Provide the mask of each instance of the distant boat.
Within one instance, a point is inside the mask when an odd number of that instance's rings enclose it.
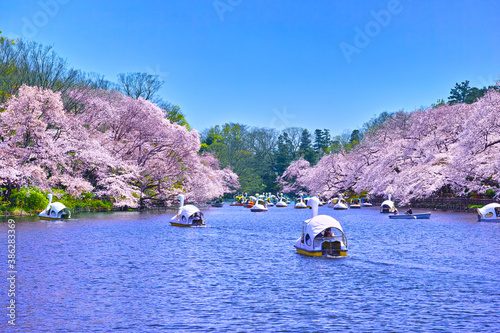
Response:
[[[231,206],[243,206],[244,198],[243,196],[235,196],[233,199],[233,200],[230,205]]]
[[[347,246],[347,238],[344,233],[340,224],[337,220],[330,216],[326,215],[318,215],[319,198],[314,197],[309,200],[312,210],[312,218],[303,222],[302,236],[294,242],[297,253],[310,256],[346,256],[348,251]]]
[[[282,192],[280,197],[279,192],[278,194],[279,202],[276,203],[276,207],[287,207],[287,203],[284,200],[283,194]]]
[[[478,221],[499,222],[500,222],[500,204],[496,203],[492,203],[485,206],[477,209],[478,217]]]
[[[71,217],[71,213],[69,209],[63,204],[59,202],[56,202],[52,203],[52,194],[48,194],[49,202],[45,210],[43,211],[39,214],[39,218],[43,220],[55,220],[68,219]]]
[[[343,199],[343,195],[341,194],[340,194],[337,202],[333,207],[333,209],[338,210],[344,210],[348,209],[348,205],[345,199]]]
[[[190,205],[184,205],[184,195],[179,195],[180,205],[177,215],[173,216],[170,221],[172,226],[184,227],[201,226],[205,226],[205,219],[204,215],[196,206]]]
[[[352,208],[359,208],[357,209],[361,208],[360,199],[358,198],[351,198],[350,201],[350,203],[349,207]]]
[[[394,219],[429,219],[431,214],[429,211],[428,213],[410,214],[401,214],[389,215],[389,218]]]
[[[388,195],[388,200],[386,200],[383,202],[382,202],[380,210],[381,213],[394,213],[396,210],[396,208],[393,201],[392,200],[392,195]]]
[[[269,205],[264,200],[260,199],[261,200],[257,199],[255,203],[250,209],[253,212],[263,212],[268,211],[267,205]]]
[[[329,200],[328,200],[327,204],[328,208],[333,208],[335,204],[336,205],[338,201],[338,198],[333,198]]]
[[[301,194],[300,201],[298,202],[296,202],[294,208],[299,209],[306,209],[307,207],[307,206],[304,202]]]
[[[223,207],[224,202],[223,201],[221,198],[217,198],[213,200],[212,199],[211,206],[214,207]]]
[[[371,207],[373,206],[372,201],[370,198],[366,197],[362,197],[361,200],[361,205],[365,207]]]

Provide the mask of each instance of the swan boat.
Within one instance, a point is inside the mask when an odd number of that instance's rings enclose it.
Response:
[[[338,201],[338,198],[333,198],[329,200],[328,199],[327,206],[329,208],[333,208],[335,204],[336,205]]]
[[[288,206],[286,202],[284,201],[283,192],[280,197],[278,193],[278,196],[279,200],[276,204],[276,207],[281,207],[283,208]]]
[[[56,202],[52,203],[52,198],[53,198],[52,194],[48,194],[49,202],[46,208],[39,214],[39,218],[43,220],[55,220],[68,219],[71,217],[71,213],[69,209],[63,204],[59,202]]]
[[[299,209],[304,209],[308,208],[306,204],[304,202],[302,197],[301,195],[299,202],[296,202],[294,208]]]
[[[383,202],[382,202],[380,210],[381,213],[394,213],[396,210],[396,208],[393,201],[392,202],[392,197],[390,194],[388,197],[388,200],[386,200]]]
[[[261,199],[257,199],[255,203],[250,209],[253,212],[263,212],[268,211],[267,205],[268,207],[268,205],[266,201]]]
[[[348,207],[347,203],[345,199],[343,199],[343,195],[341,194],[340,194],[337,202],[333,207],[333,209],[338,210],[344,210],[348,209]]]
[[[177,215],[173,216],[170,221],[172,226],[184,227],[201,226],[205,226],[205,216],[196,206],[192,205],[184,205],[184,195],[179,195],[180,205]]]
[[[478,217],[478,221],[500,222],[500,204],[496,203],[491,203],[481,208],[477,208]]]
[[[294,246],[299,254],[311,256],[346,256],[348,251],[347,246],[347,239],[339,222],[332,217],[325,215],[318,215],[319,200],[315,197],[310,199],[312,211],[312,218],[303,222],[303,232],[301,237],[297,239]]]

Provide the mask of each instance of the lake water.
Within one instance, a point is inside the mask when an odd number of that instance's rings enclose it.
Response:
[[[7,325],[7,280],[3,277],[0,283],[1,331],[38,332],[187,332],[328,332],[332,331],[377,332],[385,331],[398,332],[500,332],[500,224],[476,222],[476,214],[433,212],[430,220],[391,220],[376,207],[342,212],[320,206],[320,214],[331,215],[341,222],[349,243],[348,257],[332,259],[307,257],[297,254],[293,245],[302,232],[302,220],[310,218],[312,211],[272,207],[266,213],[253,213],[242,207],[230,207],[227,203],[224,208],[215,208],[205,211],[208,228],[182,228],[170,226],[169,222],[172,212],[128,212],[80,215],[67,222],[51,222],[17,218],[17,327]],[[7,223],[0,223],[0,229],[4,275],[7,270]]]

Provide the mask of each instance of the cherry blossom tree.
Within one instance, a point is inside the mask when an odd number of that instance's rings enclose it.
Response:
[[[141,98],[133,99],[115,91],[80,89],[69,91],[66,98],[71,99],[70,110],[65,110],[61,94],[35,87],[23,85],[16,94],[0,107],[0,184],[9,190],[31,185],[46,190],[57,188],[75,196],[87,191],[112,200],[115,206],[137,207],[141,198],[153,198],[165,200],[180,192],[185,192],[196,202],[231,191],[238,186],[237,176],[228,168],[221,170],[216,159],[210,155],[199,155],[200,141],[199,134],[169,121],[162,110],[154,104]]]
[[[481,192],[489,190],[499,191],[500,185],[500,92],[491,90],[474,104],[455,104],[411,112],[397,112],[378,126],[365,134],[360,144],[350,151],[324,156],[315,167],[305,166],[303,161],[294,162],[284,173],[281,181],[287,190],[305,189],[310,193],[319,193],[329,196],[351,189],[357,192],[368,191],[375,195],[393,194],[402,203],[424,198],[437,194],[442,187],[448,186],[458,193],[470,190]]]

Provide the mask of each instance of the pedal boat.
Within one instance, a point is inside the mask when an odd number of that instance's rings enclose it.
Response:
[[[278,196],[279,200],[276,204],[276,208],[277,206],[279,209],[279,207],[283,208],[288,206],[286,202],[284,201],[283,192],[280,197],[278,193]]]
[[[367,197],[363,197],[362,199],[361,197],[361,202],[362,206],[367,207],[371,207],[373,206],[372,201],[371,199]]]
[[[350,198],[350,203],[349,207],[352,208],[358,209],[361,208],[360,199],[358,198],[352,198],[351,200]]]
[[[295,203],[295,204],[294,208],[297,209],[304,209],[308,208],[306,204],[304,202],[302,196],[301,196],[299,201]]]
[[[477,209],[478,217],[478,222],[484,221],[491,222],[500,222],[500,204],[496,203],[492,203],[485,206]]]
[[[393,203],[392,199],[390,194],[388,197],[388,200],[383,201],[381,205],[380,212],[383,213],[393,213],[397,210],[396,209],[394,202]]]
[[[56,202],[52,203],[52,194],[48,194],[49,202],[46,208],[38,215],[41,220],[53,220],[70,219],[71,215],[71,213],[69,209],[63,204],[59,202]]]
[[[205,217],[203,213],[199,209],[193,205],[184,205],[184,196],[179,194],[180,206],[177,215],[173,216],[170,221],[172,226],[182,227],[203,226],[205,225]]]
[[[253,212],[264,212],[268,211],[267,204],[268,203],[263,200],[257,200],[255,204],[249,209]]]
[[[347,203],[345,199],[343,199],[343,195],[341,194],[338,199],[337,203],[333,206],[333,209],[338,210],[344,210],[348,209],[348,207]]]
[[[323,215],[318,215],[318,198],[311,198],[310,202],[312,210],[312,218],[303,222],[303,232],[301,237],[295,242],[295,246],[297,253],[309,256],[347,256],[348,247],[347,244],[347,239],[339,222],[331,216]],[[331,236],[325,236],[328,228],[331,232]]]

